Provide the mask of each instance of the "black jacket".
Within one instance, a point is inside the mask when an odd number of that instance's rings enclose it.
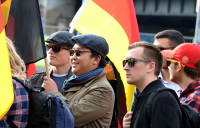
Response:
[[[31,76],[28,80],[29,83],[32,87],[37,86],[41,86],[42,85],[44,80],[43,77],[46,76],[46,72],[38,72],[40,73],[36,73]],[[71,70],[71,67],[70,70],[69,70],[67,78],[66,77],[65,81],[69,79],[72,75],[74,75]],[[51,76],[53,72],[51,72],[50,75]],[[62,89],[61,92],[62,94]],[[64,84],[63,85],[64,87]]]
[[[147,101],[152,92],[158,88],[165,88],[161,81],[160,80],[156,80],[152,82],[151,82],[136,99],[135,106],[136,107],[132,108],[133,113],[131,123],[131,128],[180,128],[181,121],[182,117],[181,111],[178,103],[174,96],[170,93],[172,92],[162,92],[156,95],[152,102],[151,108],[152,110],[151,116],[150,118],[147,114]]]

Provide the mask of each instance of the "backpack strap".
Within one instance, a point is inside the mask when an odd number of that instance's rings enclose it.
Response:
[[[27,92],[30,92],[32,88],[25,83],[25,80],[22,80],[16,77],[12,77],[12,79],[14,79],[20,83],[21,83],[21,84],[25,89]]]
[[[177,95],[175,91],[169,88],[157,88],[157,89],[153,91],[153,92],[150,96],[147,101],[147,113],[148,119],[151,119],[151,115],[152,111],[151,105],[153,101],[153,100],[157,94],[164,91],[168,91],[172,93],[177,101],[180,107],[180,103]]]
[[[8,117],[6,122],[10,125],[11,128],[18,128],[9,117]]]

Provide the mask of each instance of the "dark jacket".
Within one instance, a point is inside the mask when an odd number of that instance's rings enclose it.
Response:
[[[32,87],[37,86],[41,86],[42,85],[44,80],[43,77],[46,76],[46,72],[38,72],[40,73],[36,73],[31,76],[28,80],[29,83]],[[72,75],[74,75],[71,70],[71,67],[68,73],[67,78],[66,77],[65,81],[69,79]],[[50,77],[52,75],[53,71],[51,71],[50,73]],[[62,94],[62,89],[61,92]]]
[[[180,128],[182,114],[177,101],[171,92],[164,92],[158,93],[155,97],[152,102],[151,108],[152,110],[151,117],[148,117],[147,112],[147,101],[152,92],[158,88],[165,88],[161,81],[159,80],[155,80],[148,85],[138,97],[136,97],[135,107],[132,109],[133,113],[131,123],[131,128]]]

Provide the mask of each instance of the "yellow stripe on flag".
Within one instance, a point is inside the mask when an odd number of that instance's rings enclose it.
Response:
[[[2,11],[3,15],[4,25],[6,26],[8,19],[10,9],[11,1],[12,0],[6,0],[5,2],[1,4]]]
[[[122,62],[125,58],[128,51],[129,41],[126,33],[122,27],[118,22],[116,19],[115,19],[109,14],[95,3],[91,0],[89,0],[89,1],[84,10],[75,27],[76,30],[83,34],[87,34],[88,33],[100,35],[106,39],[109,45],[109,52],[108,56],[109,58],[114,64],[120,74],[122,80],[125,88],[126,98],[127,110],[130,110],[131,103],[134,91],[135,86],[131,85],[128,85],[126,81],[125,71],[123,69]],[[77,14],[72,21],[71,25],[69,26],[72,26],[74,22],[77,17]]]
[[[0,9],[0,54],[1,58],[0,63],[0,120],[5,115],[10,108],[13,103],[14,99],[14,94],[12,81],[10,65],[8,49],[7,50],[7,45],[5,33],[3,22],[1,8]]]

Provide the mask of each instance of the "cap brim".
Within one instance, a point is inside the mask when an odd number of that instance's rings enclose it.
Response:
[[[173,50],[165,50],[161,51],[161,53],[164,57],[169,58],[173,58],[172,51]]]

